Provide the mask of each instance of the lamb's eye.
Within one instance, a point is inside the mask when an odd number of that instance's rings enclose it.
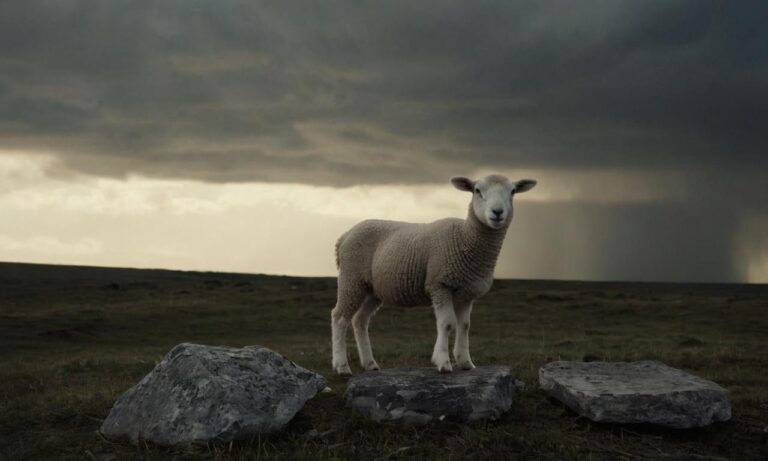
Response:
[[[476,187],[475,192],[476,194],[482,198],[482,195],[478,187],[477,189]]]

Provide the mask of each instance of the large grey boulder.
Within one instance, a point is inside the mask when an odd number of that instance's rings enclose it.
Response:
[[[597,422],[622,423],[648,423],[675,428],[686,428],[704,426],[717,421],[725,421],[731,418],[731,407],[727,390],[712,382],[655,361],[621,362],[577,362],[560,361],[549,363],[539,369],[540,387],[579,414]]]
[[[514,379],[509,368],[501,366],[488,366],[472,370],[441,374],[433,368],[399,368],[365,372],[350,378],[345,395],[347,402],[354,408],[377,422],[392,421],[409,425],[425,424],[435,419],[468,422],[496,419],[510,408],[517,393],[524,388],[523,383]]]
[[[309,400],[326,386],[325,378],[303,368],[265,347],[249,346],[242,348],[218,347],[184,343],[174,347],[152,371],[117,400],[100,430],[108,438],[126,438],[136,444],[141,439],[165,446],[203,444],[213,440],[228,441],[276,431],[284,427],[304,405]]]

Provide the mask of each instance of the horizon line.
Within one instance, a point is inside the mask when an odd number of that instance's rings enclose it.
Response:
[[[0,261],[0,265],[48,266],[93,269],[104,269],[138,271],[156,271],[229,275],[260,276],[290,278],[337,278],[337,275],[299,275],[280,273],[248,272],[237,272],[217,270],[189,269],[179,269],[163,267],[142,267],[110,266],[79,264],[27,262],[23,261]],[[646,284],[691,285],[735,285],[768,286],[768,283],[709,281],[684,281],[638,280],[580,279],[538,278],[518,278],[494,277],[494,280],[504,281],[551,282],[580,283],[604,283],[608,284],[621,283]]]

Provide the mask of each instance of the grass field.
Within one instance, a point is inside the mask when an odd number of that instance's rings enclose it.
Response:
[[[475,306],[470,341],[475,364],[508,364],[529,387],[502,421],[466,427],[449,423],[407,429],[376,425],[344,406],[345,379],[334,376],[330,368],[330,311],[335,301],[335,278],[296,278],[255,275],[93,268],[0,263],[0,459],[362,459],[665,459],[732,460],[768,459],[768,285],[604,283],[500,280]],[[96,432],[115,399],[147,373],[173,345],[184,341],[235,346],[260,343],[327,377],[334,391],[312,399],[283,433],[229,445],[215,445],[190,451],[175,451],[152,446],[137,447],[105,441]],[[732,392],[733,420],[694,430],[664,430],[651,427],[603,425],[588,422],[547,397],[536,386],[537,369],[546,362],[554,360],[623,360],[656,359],[720,383]],[[428,366],[435,333],[431,309],[384,307],[371,322],[371,337],[377,359],[383,367]],[[351,360],[357,359],[350,339]]]

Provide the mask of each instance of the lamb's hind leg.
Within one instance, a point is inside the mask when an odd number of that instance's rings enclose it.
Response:
[[[373,356],[368,330],[369,322],[371,317],[381,305],[381,302],[370,293],[362,303],[352,319],[352,323],[361,365],[365,370],[378,370],[379,366]]]
[[[360,284],[354,283],[347,278],[340,276],[338,282],[338,287],[337,304],[331,313],[332,339],[332,367],[339,375],[352,375],[348,362],[346,343],[347,329],[350,323],[352,317],[365,298],[367,294]]]
[[[432,363],[436,365],[439,372],[451,372],[452,370],[449,353],[449,340],[450,332],[455,329],[456,323],[456,319],[453,307],[452,296],[448,292],[442,292],[432,293],[432,301],[435,313],[437,332],[437,337],[432,356]]]
[[[352,373],[348,363],[346,347],[346,334],[349,321],[343,314],[338,303],[331,313],[332,321],[332,368],[340,375],[351,375]]]

